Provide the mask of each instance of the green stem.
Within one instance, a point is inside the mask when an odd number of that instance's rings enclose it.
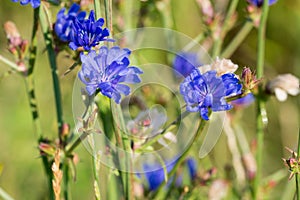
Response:
[[[129,158],[128,156],[128,152],[129,154],[131,150],[130,141],[128,137],[127,130],[122,113],[122,111],[120,105],[113,102],[111,102],[111,110],[113,111],[113,115],[116,119],[115,120],[118,124],[114,125],[116,126],[115,131],[115,135],[118,147],[123,146],[124,149],[126,153],[125,152],[124,158],[125,170],[124,174],[122,171],[125,194],[125,199],[127,200],[134,199],[133,194],[133,185],[132,187],[133,181],[133,175],[131,172],[132,165],[130,156]]]
[[[94,0],[94,6],[96,19],[102,18],[101,17],[101,7],[100,0]]]
[[[127,152],[131,151],[130,141],[128,138],[126,131],[126,127],[122,113],[122,111],[120,105],[113,102],[111,102],[111,111],[115,110],[117,112],[113,115],[116,116],[116,121],[120,124],[116,124],[115,133],[116,140],[119,147],[122,145],[125,151]],[[130,173],[132,165],[131,160],[128,156],[126,152],[125,154],[125,158],[124,159],[126,168],[124,173],[120,171],[123,178],[123,184],[125,192],[125,198],[126,200],[133,199],[133,189],[132,185],[133,179],[133,175],[134,174]],[[111,37],[113,34],[112,13],[112,0],[104,0],[105,14],[107,26],[110,29],[111,33]],[[107,44],[110,46],[111,44],[112,43]]]
[[[253,23],[248,21],[247,20],[241,29],[238,33],[230,43],[225,49],[222,53],[221,56],[223,58],[230,58],[231,56],[236,50],[244,40],[250,32],[251,31],[253,27]]]
[[[113,34],[112,16],[112,4],[111,0],[104,0],[105,14],[107,27],[109,28],[110,32],[110,36],[114,35]]]
[[[221,32],[219,36],[216,40],[213,47],[212,57],[215,58],[219,55],[220,55],[221,50],[223,42],[223,38],[224,39],[226,34],[230,28],[229,25],[229,23],[235,11],[238,4],[239,0],[232,0],[228,9],[227,14],[224,20]]]
[[[55,198],[55,197],[53,189],[53,185],[52,181],[53,179],[53,175],[50,164],[48,160],[47,156],[41,155],[43,156],[41,156],[45,172],[46,172],[48,179],[48,184],[49,196],[50,200],[54,200]]]
[[[53,83],[53,86],[55,98],[55,104],[57,117],[58,129],[58,134],[60,129],[63,124],[63,113],[61,97],[60,84],[58,76],[58,73],[56,59],[56,55],[53,46],[53,40],[51,32],[51,28],[48,22],[48,14],[46,9],[48,8],[42,4],[41,3],[41,7],[40,18],[42,31],[43,33],[49,60],[50,64]],[[61,137],[59,134],[59,138],[61,139]]]
[[[257,168],[257,172],[254,181],[254,186],[253,190],[254,194],[254,199],[259,199],[259,194],[258,196],[259,191],[262,174],[263,149],[264,145],[264,128],[267,122],[265,104],[264,100],[260,97],[258,97],[257,100],[257,114],[256,112],[257,118],[257,124],[256,122],[257,130],[257,151],[256,156]],[[257,78],[262,78],[264,74],[264,68],[265,46],[265,39],[266,25],[269,7],[268,2],[267,0],[264,0],[262,14],[260,20],[260,24],[258,30],[258,44],[257,67]],[[262,94],[262,89],[261,87],[259,88],[260,94]]]
[[[28,70],[26,74],[24,79],[25,81],[25,85],[28,98],[33,121],[34,125],[34,131],[36,136],[41,137],[41,128],[40,124],[38,107],[36,98],[35,94],[34,73],[33,74],[36,60],[37,48],[37,33],[39,21],[39,14],[40,10],[41,9],[38,8],[34,9],[34,19],[32,31],[31,42],[29,50],[29,55]]]
[[[70,146],[72,147],[67,148],[66,155],[71,155],[71,154],[76,147],[80,144],[81,144],[81,142],[90,134],[87,132],[83,132],[83,134],[79,137],[77,138],[75,142]]]
[[[168,174],[168,177],[172,177],[174,175],[178,168],[181,164],[186,158],[189,154],[190,151],[192,147],[194,142],[196,142],[201,134],[205,126],[206,122],[205,120],[201,120],[196,133],[193,139],[192,138],[192,142],[185,151],[176,162],[176,163],[172,169]],[[163,182],[159,187],[157,190],[157,192],[153,199],[162,200],[160,199],[165,199],[165,194],[164,187],[165,187],[167,183],[165,182]]]
[[[63,177],[64,185],[64,200],[68,200],[69,198],[69,194],[68,196],[69,192],[69,169],[68,158],[65,158],[65,160],[63,164],[63,175],[64,179]]]

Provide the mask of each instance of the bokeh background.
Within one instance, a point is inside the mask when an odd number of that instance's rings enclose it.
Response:
[[[12,74],[2,77],[10,69],[1,62],[0,64],[0,162],[3,168],[0,178],[0,186],[16,199],[46,199],[47,189],[47,183],[39,155],[37,140],[37,136],[33,134],[33,126],[24,84],[22,77],[16,74]],[[286,175],[276,185],[271,195],[272,199],[288,199],[293,197],[294,181],[288,181],[288,171],[281,159],[290,155],[285,149],[286,146],[296,150],[299,130],[299,97],[289,97],[287,101],[280,103],[273,97],[268,101],[267,106],[269,121],[265,136],[264,164],[263,171],[265,177],[279,171],[286,170]],[[270,9],[267,29],[266,48],[265,74],[264,81],[269,80],[280,73],[292,73],[300,78],[300,0],[279,0]],[[143,26],[168,27],[183,33],[193,38],[206,29],[201,22],[201,11],[195,0],[170,0],[170,7],[161,12],[159,5],[164,1],[148,0],[120,0],[113,2],[123,6],[131,2],[133,6],[132,13],[126,14],[127,18],[122,19],[126,6],[118,11],[114,18],[116,26],[115,32],[122,31],[120,27],[124,29],[129,28],[120,26],[120,19],[126,25],[126,19],[132,18],[133,29],[138,24]],[[45,46],[40,32],[38,55],[35,74],[38,104],[40,112],[43,134],[51,139],[56,136],[56,124],[52,84],[47,56],[44,50]],[[77,180],[71,184],[73,199],[93,199],[93,187],[91,161],[90,155],[84,147],[79,147],[76,151],[80,157],[80,161],[77,166]],[[13,3],[9,0],[2,0],[0,7],[0,24],[2,25],[8,20],[15,22],[23,38],[30,39],[33,13],[31,6],[21,6],[17,3]],[[255,70],[256,56],[257,30],[253,29],[249,35],[233,55],[231,59],[241,67],[248,66]],[[65,120],[73,127],[74,123],[72,112],[72,91],[76,72],[74,71],[68,75],[60,78]],[[226,142],[226,136],[223,134],[210,155],[215,160],[215,164],[221,174],[225,171],[224,166],[232,161]],[[244,110],[238,111],[241,116],[241,123],[249,143],[253,141],[255,134],[255,106],[252,105]],[[224,45],[228,44],[241,27],[246,18],[246,0],[240,0],[238,7],[238,18],[234,27],[226,38]],[[58,63],[60,76],[73,62],[62,52]],[[6,40],[4,31],[0,31],[0,54],[5,57],[13,59],[6,48]],[[223,6],[228,1],[216,0],[220,12],[225,12]],[[52,10],[53,21],[59,8]],[[201,160],[197,161],[201,166]]]

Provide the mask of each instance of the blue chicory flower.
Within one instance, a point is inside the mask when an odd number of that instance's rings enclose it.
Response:
[[[265,0],[248,0],[249,3],[257,7],[261,7],[263,5],[263,1]],[[268,3],[270,5],[271,5],[277,2],[277,0],[269,0]]]
[[[75,50],[80,47],[84,47],[82,48],[87,51],[91,50],[91,48],[99,44],[100,41],[114,41],[106,38],[109,36],[109,30],[106,28],[102,29],[102,27],[104,23],[104,19],[102,18],[101,18],[96,21],[95,22],[95,17],[93,9],[90,13],[89,17],[81,22],[79,20],[75,19],[75,21],[72,25],[73,30],[71,33],[71,42],[69,43],[69,47],[73,50]]]
[[[201,65],[202,64],[198,61],[197,54],[195,53],[183,52],[179,52],[176,56],[173,62],[173,69],[174,67],[176,77],[180,77],[182,76],[186,77],[187,76],[197,67]]]
[[[26,5],[30,3],[32,4],[30,5],[34,8],[36,8],[40,6],[40,0],[20,0],[20,4],[22,5]],[[19,0],[11,0],[14,2],[19,2]]]
[[[80,8],[80,6],[79,5],[74,3],[70,8],[67,14],[65,14],[65,8],[63,8],[58,12],[57,16],[57,20],[55,23],[54,29],[56,34],[62,42],[70,42],[71,38],[72,25],[75,21],[76,18],[81,24],[83,22],[86,15],[87,14],[83,11],[79,12]]]
[[[216,71],[212,70],[207,72],[202,75],[197,67],[189,76],[188,75],[180,85],[180,91],[187,105],[187,110],[190,112],[200,112],[201,117],[205,120],[209,120],[208,114],[209,110],[214,111],[222,111],[229,110],[233,107],[226,102],[225,98],[227,94],[231,95],[235,92],[239,91],[239,83],[233,83],[238,80],[230,75],[223,75],[222,77],[218,77]],[[234,85],[237,88],[233,88]]]
[[[129,49],[121,49],[120,47],[116,46],[109,49],[105,46],[103,46],[99,49],[99,53],[93,50],[86,54],[81,53],[80,57],[82,62],[82,68],[78,75],[81,81],[86,85],[86,89],[89,95],[93,95],[98,91],[104,95],[115,100],[116,103],[120,103],[121,97],[121,93],[125,95],[129,95],[130,91],[130,87],[122,83],[137,83],[141,81],[138,75],[143,73],[141,69],[132,66],[128,67],[130,62],[128,58],[131,52]]]
[[[235,74],[231,73],[226,73],[221,76],[223,82],[226,89],[226,96],[234,96],[240,94],[241,94],[242,90],[242,85],[241,85],[239,80]]]
[[[145,164],[144,166],[143,164],[143,169],[145,172],[144,174],[149,187],[149,190],[152,191],[156,190],[161,184],[161,183],[165,181],[164,169],[160,166],[158,164],[148,165],[150,164]],[[174,166],[175,164],[175,162],[173,162],[166,167],[168,174]],[[169,177],[169,180],[167,184],[169,184],[172,182],[172,178]],[[156,170],[153,170],[154,169]]]

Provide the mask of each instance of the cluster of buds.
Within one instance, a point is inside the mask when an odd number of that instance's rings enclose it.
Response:
[[[300,160],[297,154],[297,153],[290,149],[286,147],[286,149],[293,155],[288,159],[286,159],[282,158],[282,161],[283,159],[285,165],[289,168],[289,170],[291,173],[289,177],[289,181],[294,175],[295,174],[299,174],[300,170]]]
[[[250,68],[244,67],[241,77],[244,91],[245,94],[252,92],[255,94],[257,91],[258,86],[261,81],[261,79],[257,79],[257,78],[254,72],[252,72]]]
[[[27,40],[23,39],[22,38],[16,26],[13,22],[9,21],[7,21],[4,25],[4,31],[5,31],[8,43],[8,49],[15,57],[17,65],[20,67],[20,71],[25,71],[24,59],[29,46],[29,44]]]

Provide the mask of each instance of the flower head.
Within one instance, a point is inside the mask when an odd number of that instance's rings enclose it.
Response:
[[[195,69],[189,76],[184,79],[180,86],[180,91],[187,105],[187,110],[191,112],[200,112],[201,117],[205,120],[209,120],[208,116],[209,110],[214,111],[222,111],[231,109],[232,105],[228,104],[225,99],[226,96],[230,96],[236,93],[240,93],[241,87],[236,77],[230,74],[226,74],[221,77],[217,76],[217,72],[213,70],[207,72],[202,75],[198,69]]]
[[[80,6],[79,5],[74,3],[70,8],[67,14],[65,14],[65,8],[63,8],[58,12],[57,16],[57,20],[55,23],[54,29],[56,34],[62,42],[68,42],[72,39],[71,38],[72,25],[75,21],[76,18],[81,24],[83,22],[86,15],[87,14],[83,11],[79,12],[80,8]]]
[[[93,47],[99,44],[100,41],[112,41],[106,38],[109,36],[109,30],[106,28],[102,29],[102,27],[104,23],[104,19],[102,18],[101,18],[96,21],[95,22],[95,18],[94,11],[91,11],[89,17],[81,22],[77,19],[74,20],[76,21],[72,24],[71,41],[69,45],[72,50],[75,50],[80,47],[83,47],[84,50],[88,51]]]
[[[197,67],[201,65],[199,61],[198,62],[197,54],[193,53],[184,52],[180,52],[175,58],[173,63],[173,67],[175,71],[175,75],[178,77],[182,76],[186,77],[187,76]]]
[[[129,95],[130,91],[130,87],[122,83],[137,83],[141,81],[138,75],[142,73],[140,69],[132,66],[128,67],[130,62],[128,57],[131,52],[129,49],[120,49],[120,47],[116,46],[109,49],[105,46],[103,46],[99,49],[99,53],[96,53],[96,51],[91,51],[87,54],[81,54],[82,68],[78,75],[81,81],[86,85],[86,89],[89,95],[95,94],[97,90],[106,96],[113,99],[116,103],[120,103],[121,97],[121,93],[125,95]]]
[[[22,5],[26,5],[30,3],[32,4],[30,5],[34,8],[36,8],[40,6],[40,0],[20,0],[20,4]],[[19,0],[11,0],[14,2],[19,2]]]
[[[284,101],[287,99],[287,95],[289,94],[295,96],[299,94],[300,93],[299,84],[299,79],[293,75],[291,74],[281,74],[283,75],[279,75],[268,83],[266,87],[267,87],[267,91],[271,93],[275,93],[276,98],[280,101]]]
[[[263,5],[263,1],[265,0],[248,0],[249,3],[257,7],[261,7]],[[270,5],[271,5],[277,2],[277,0],[269,0],[268,3]]]

